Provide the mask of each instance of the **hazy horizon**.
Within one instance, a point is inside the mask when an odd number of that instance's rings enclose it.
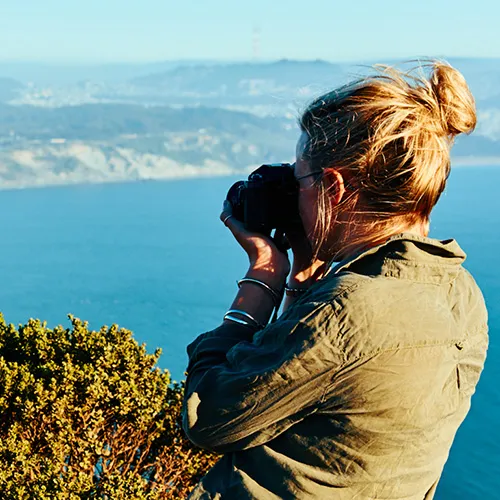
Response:
[[[45,59],[41,60],[19,59],[4,59],[0,58],[0,64],[51,66],[58,67],[85,67],[108,66],[149,65],[168,63],[175,64],[183,63],[196,64],[261,64],[274,63],[282,61],[301,62],[324,62],[332,64],[354,64],[373,63],[377,60],[382,60],[388,62],[402,62],[423,60],[427,59],[474,60],[482,60],[491,61],[500,60],[500,55],[488,56],[464,55],[425,55],[421,54],[396,57],[390,56],[383,56],[352,59],[338,59],[287,57],[263,58],[196,58],[198,57],[186,58],[156,59],[130,60],[109,60],[105,61],[93,60],[82,60],[78,61],[70,60],[57,60]]]

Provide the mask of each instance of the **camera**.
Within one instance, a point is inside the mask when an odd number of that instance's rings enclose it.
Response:
[[[233,216],[238,220],[244,223],[248,230],[261,233],[269,236],[273,229],[286,231],[301,224],[298,207],[298,184],[295,178],[293,165],[285,163],[277,164],[264,164],[250,174],[247,181],[238,181],[228,190],[227,199],[231,204],[233,209]]]

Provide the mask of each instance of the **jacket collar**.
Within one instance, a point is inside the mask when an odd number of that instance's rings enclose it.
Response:
[[[382,274],[400,276],[407,273],[408,269],[417,265],[425,265],[429,270],[433,267],[450,271],[454,268],[458,273],[458,267],[465,261],[466,255],[454,239],[440,240],[425,237],[410,233],[402,233],[391,237],[383,243],[377,246],[369,248],[345,259],[332,267],[330,273],[334,275],[360,265],[362,260],[373,258],[380,262]],[[456,271],[451,273],[455,275]]]

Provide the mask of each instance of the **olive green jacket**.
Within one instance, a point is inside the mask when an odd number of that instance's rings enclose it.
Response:
[[[183,419],[185,432],[194,444],[225,454],[192,492],[190,499],[356,499],[413,500],[432,499],[457,430],[466,415],[485,360],[487,345],[487,313],[482,295],[471,275],[461,266],[466,256],[454,240],[439,241],[402,233],[332,269],[274,323],[254,334],[245,326],[226,324],[197,338],[188,348],[189,361]]]

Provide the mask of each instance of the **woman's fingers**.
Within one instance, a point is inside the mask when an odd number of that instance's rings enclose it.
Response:
[[[221,221],[226,225],[242,248],[243,248],[248,255],[251,261],[254,261],[274,254],[277,250],[276,246],[271,239],[261,234],[249,231],[245,226],[244,223],[236,219],[232,214],[232,208],[230,203],[225,199],[222,212],[220,216]]]
[[[221,213],[220,216],[221,221],[226,225],[228,220],[233,217],[232,212],[232,207],[229,201],[228,200],[224,200],[223,204],[223,208]]]
[[[237,237],[236,233],[247,232],[242,222],[235,219],[232,213],[232,208],[231,204],[228,200],[224,200],[223,207],[222,211],[220,215],[220,220],[230,229],[233,234]]]
[[[225,200],[223,204],[223,209],[220,216],[221,221],[226,225],[233,235],[237,241],[244,249],[248,253],[252,251],[251,236],[252,238],[253,233],[250,233],[245,227],[243,223],[235,218],[232,214],[232,207],[229,201]]]
[[[290,248],[290,244],[283,230],[276,230],[273,239],[278,249],[284,253],[286,253],[289,248]]]

